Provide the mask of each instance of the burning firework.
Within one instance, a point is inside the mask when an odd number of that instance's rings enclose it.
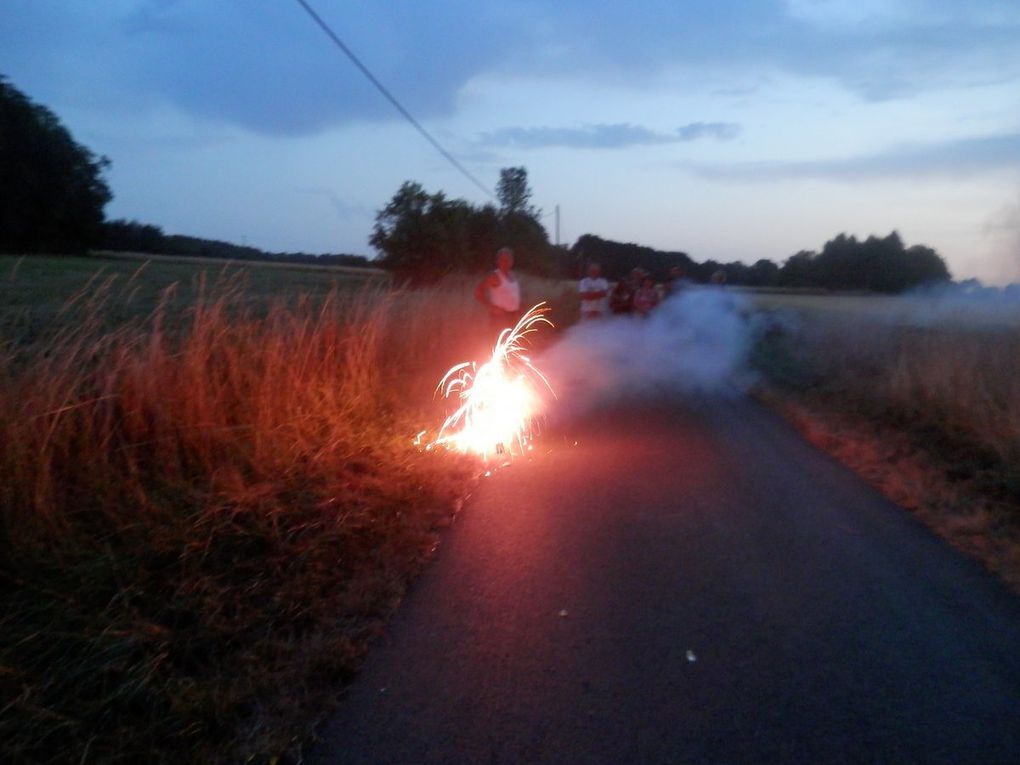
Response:
[[[472,362],[458,364],[448,371],[436,388],[447,398],[456,395],[461,403],[455,412],[447,418],[432,445],[442,444],[460,451],[474,453],[484,457],[516,448],[523,452],[530,436],[534,420],[539,413],[542,387],[553,391],[547,380],[524,353],[527,336],[536,331],[541,324],[553,325],[544,315],[548,310],[544,302],[528,310],[513,329],[502,330],[489,360],[479,366]]]

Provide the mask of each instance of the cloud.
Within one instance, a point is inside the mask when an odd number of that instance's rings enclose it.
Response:
[[[673,70],[724,75],[752,71],[764,76],[778,71],[799,76],[832,80],[868,100],[886,100],[945,86],[965,86],[1020,78],[1020,6],[1005,7],[999,0],[976,0],[968,4],[945,0],[905,0],[901,3],[837,1],[821,4],[806,0],[790,4],[781,0],[716,0],[712,2],[677,2],[673,0],[647,0],[604,5],[594,14],[584,3],[555,4],[558,28],[569,29],[552,56],[532,56],[536,68],[572,67],[603,78],[610,72],[645,84],[659,72]],[[826,5],[833,11],[806,19],[796,6]],[[888,13],[889,6],[902,6]]]
[[[919,145],[906,145],[873,154],[841,159],[806,161],[773,161],[732,164],[682,163],[681,167],[708,179],[740,182],[755,181],[768,182],[787,179],[818,178],[845,181],[855,181],[888,178],[941,176],[966,177],[1020,166],[1020,132]]]
[[[263,135],[307,135],[349,122],[400,119],[399,115],[357,68],[328,39],[297,3],[274,0],[120,0],[103,3],[40,3],[35,0],[12,0],[0,4],[0,65],[16,84],[51,101],[114,101],[139,107],[168,104],[190,115],[236,125]],[[378,79],[420,120],[453,113],[459,89],[475,74],[495,67],[506,53],[494,40],[515,38],[497,4],[452,0],[442,3],[354,3],[338,0],[316,0],[314,7]]]
[[[353,120],[400,119],[393,108],[342,52],[338,50],[297,4],[260,0],[208,3],[203,0],[178,0],[172,3],[148,2],[123,20],[122,27],[127,38],[147,51],[141,58],[142,76],[155,90],[189,112],[237,123],[259,132],[278,135],[310,133]],[[463,23],[458,14],[464,4],[455,0],[445,5],[448,25],[441,29],[436,14],[418,5],[379,4],[371,9],[360,4],[317,2],[320,14],[371,71],[415,115],[423,119],[452,112],[457,91],[471,72],[490,66],[497,55],[473,35],[461,35]],[[445,35],[458,36],[447,56],[436,56],[423,45],[422,29],[431,31],[433,44]]]
[[[554,78],[584,83],[616,80],[628,85],[653,86],[659,76],[675,70],[724,80],[735,74],[783,72],[832,80],[870,100],[890,99],[946,85],[961,86],[1020,78],[1020,6],[995,0],[903,0],[895,13],[880,11],[887,3],[869,3],[849,14],[850,0],[784,2],[780,0],[644,0],[600,4],[596,13],[588,3],[485,0],[446,0],[442,3],[354,3],[347,0],[316,0],[314,7],[389,90],[420,120],[454,114],[459,93],[472,79],[485,75],[535,79]],[[9,0],[0,4],[0,49],[5,72],[46,99],[53,92],[92,103],[169,104],[189,114],[270,135],[301,135],[354,121],[400,119],[392,108],[295,3],[272,0],[116,0],[100,3],[67,3]],[[817,6],[824,12],[804,14],[804,8]]]
[[[720,140],[729,140],[737,137],[741,131],[740,126],[734,123],[714,122],[694,122],[678,128],[676,132],[680,141],[691,141],[703,138],[714,138]]]
[[[734,138],[740,133],[740,126],[732,123],[716,122],[694,122],[677,128],[671,132],[658,132],[646,127],[625,123],[588,125],[578,128],[538,127],[511,127],[483,134],[480,139],[481,144],[487,146],[509,146],[528,149],[558,147],[589,149],[618,149],[631,147],[686,142],[707,138],[726,140]]]

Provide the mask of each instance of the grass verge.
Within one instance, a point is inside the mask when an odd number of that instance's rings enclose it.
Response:
[[[34,316],[6,324],[0,351],[0,648],[0,740],[5,762],[283,762],[299,760],[301,747],[426,559],[472,480],[476,464],[445,452],[422,453],[412,446],[411,435],[438,420],[430,392],[444,369],[487,346],[486,322],[460,282],[418,292],[338,289],[254,300],[242,280],[193,283],[188,303],[173,302],[181,290],[171,285],[148,311],[112,318],[144,278],[137,274],[122,281],[91,280],[45,322]],[[527,287],[537,300],[546,284]]]
[[[783,323],[761,341],[755,352],[756,365],[763,376],[757,396],[784,414],[813,443],[835,456],[964,552],[979,559],[1020,593],[1020,332],[1015,325],[965,321],[912,323],[859,313],[851,319],[813,314]]]

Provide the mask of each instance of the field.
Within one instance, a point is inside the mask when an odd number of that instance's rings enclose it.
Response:
[[[828,294],[816,292],[749,291],[747,293],[756,307],[764,310],[789,312],[804,318],[834,320],[841,318],[851,321],[862,319],[918,327],[979,326],[1020,327],[1020,302],[933,296],[906,296],[847,294]]]
[[[431,552],[479,470],[475,461],[415,448],[411,436],[438,423],[441,408],[432,395],[437,380],[451,364],[483,354],[491,339],[465,276],[422,290],[394,290],[384,281],[345,270],[95,258],[0,257],[0,678],[0,735],[6,762],[295,762],[307,737]],[[804,432],[1020,589],[1020,322],[1010,307],[869,297],[766,294],[751,297],[771,318],[753,350],[760,396],[787,414]],[[530,279],[523,283],[527,302],[551,300],[557,324],[568,324],[578,312],[574,285]]]
[[[765,376],[761,395],[789,415],[807,437],[851,466],[899,503],[910,508],[954,544],[976,556],[1020,591],[1020,305],[1000,302],[901,297],[760,294],[753,297],[759,307],[772,313],[774,330],[756,348],[756,363]]]
[[[85,301],[109,292],[117,296],[106,305],[102,318],[112,328],[131,320],[146,318],[160,301],[167,312],[174,314],[194,304],[203,284],[235,280],[245,283],[243,298],[253,308],[288,295],[322,296],[335,289],[342,290],[379,282],[376,272],[351,274],[349,269],[325,269],[290,267],[265,264],[243,264],[187,259],[91,256],[87,257],[28,257],[0,256],[0,330],[3,338],[31,339],[66,311],[68,301],[83,291]]]
[[[316,270],[223,267],[181,262],[36,257],[0,259],[0,568],[0,735],[6,762],[170,762],[297,761],[304,741],[431,550],[478,470],[475,462],[413,447],[412,436],[439,419],[431,393],[441,373],[454,362],[478,356],[491,339],[470,294],[471,280],[454,281],[423,291],[399,291]],[[530,280],[524,287],[529,298],[560,297],[560,286]]]

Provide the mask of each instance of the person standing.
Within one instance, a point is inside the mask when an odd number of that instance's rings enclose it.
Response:
[[[607,297],[609,293],[609,283],[602,277],[600,263],[590,263],[587,270],[587,276],[579,282],[580,312],[582,320],[598,319],[605,316],[607,308]]]
[[[670,268],[667,278],[662,285],[662,299],[664,300],[672,295],[679,293],[690,284],[686,277],[686,271],[684,266],[674,266]]]
[[[515,326],[521,316],[521,294],[520,283],[513,271],[514,259],[512,248],[502,247],[496,253],[496,268],[485,277],[476,287],[474,293],[475,299],[487,308],[492,329],[498,332]]]
[[[642,274],[641,268],[634,268],[629,277],[621,278],[617,283],[610,297],[610,308],[612,313],[621,315],[630,314],[634,311],[633,301],[635,292],[640,285]]]
[[[634,309],[637,314],[641,316],[646,316],[659,304],[659,294],[652,278],[646,275],[643,279],[642,283],[635,293],[634,298]]]

